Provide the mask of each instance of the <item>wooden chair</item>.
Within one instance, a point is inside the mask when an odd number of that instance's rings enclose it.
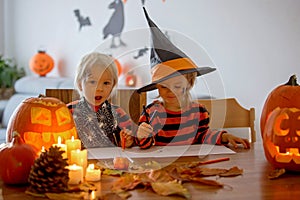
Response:
[[[141,113],[144,105],[146,104],[146,93],[140,94],[139,94],[134,90],[136,89],[117,89],[115,96],[114,94],[110,100],[113,104],[118,105],[124,109],[130,116],[132,120],[136,123],[138,122]],[[45,94],[46,96],[51,97],[55,97],[66,103],[66,104],[79,99],[80,97],[78,93],[75,89],[46,89]]]
[[[256,139],[256,133],[254,128],[255,114],[255,109],[253,108],[247,109],[243,107],[239,104],[235,98],[229,98],[227,99],[197,99],[198,102],[205,105],[210,114],[210,128],[214,129],[225,128],[243,128],[247,127],[250,128],[250,141],[255,143]]]

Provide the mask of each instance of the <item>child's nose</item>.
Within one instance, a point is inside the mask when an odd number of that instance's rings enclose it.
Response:
[[[103,91],[103,87],[104,89],[103,84],[98,84],[96,89],[99,91]]]

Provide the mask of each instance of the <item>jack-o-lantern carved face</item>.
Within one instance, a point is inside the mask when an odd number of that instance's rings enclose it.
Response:
[[[265,127],[265,131],[263,135],[263,139],[265,152],[266,157],[270,163],[279,168],[284,168],[288,170],[296,171],[300,171],[300,109],[296,108],[285,108],[281,109],[277,108],[278,109],[273,110],[269,116]]]
[[[44,76],[51,71],[54,67],[54,60],[44,51],[40,51],[32,57],[29,65],[31,70],[37,74],[41,76]]]
[[[60,136],[63,142],[68,139],[71,139],[71,137],[77,138],[77,133],[74,121],[71,113],[64,103],[59,100],[55,98],[47,97],[40,97],[38,98],[29,98],[23,101],[15,111],[11,118],[8,126],[7,137],[7,141],[11,141],[13,131],[17,131],[22,137],[27,144],[31,144],[39,150],[44,146],[47,150],[52,144],[57,143],[58,136]]]

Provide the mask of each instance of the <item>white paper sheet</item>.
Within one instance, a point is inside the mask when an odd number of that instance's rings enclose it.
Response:
[[[196,156],[203,157],[210,154],[234,154],[235,152],[230,149],[226,147],[221,145],[216,145],[201,144],[197,145],[177,146],[154,146],[149,149],[144,150],[137,147],[130,148],[125,150],[123,150],[119,147],[96,148],[92,148],[88,149],[88,159],[111,159],[115,157],[119,157],[140,158],[158,158],[171,157],[192,156]]]

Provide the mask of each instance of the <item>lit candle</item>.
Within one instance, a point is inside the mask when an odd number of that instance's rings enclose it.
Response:
[[[90,198],[92,200],[96,199],[96,195],[94,190],[93,192],[92,190]]]
[[[45,147],[43,145],[42,148],[40,152],[38,154],[39,157],[42,153],[46,152],[45,151]]]
[[[81,141],[78,139],[74,139],[74,136],[72,136],[72,138],[68,140],[66,140],[67,152],[67,156],[70,162],[71,158],[71,152],[72,150],[81,149]]]
[[[72,150],[71,153],[71,164],[75,164],[83,167],[84,172],[84,176],[86,171],[87,165],[87,151],[86,149],[82,150],[78,149],[76,150]]]
[[[79,184],[83,182],[83,170],[82,166],[79,166],[75,164],[67,166],[68,170],[69,168],[69,174],[68,172],[69,178],[69,179],[68,183],[71,184]]]
[[[64,153],[62,155],[65,160],[67,157],[67,152],[66,154],[67,149],[66,145],[61,143],[61,138],[62,137],[58,136],[58,142],[59,143],[55,144],[52,145],[60,148],[60,151],[64,151]]]
[[[96,169],[94,168],[94,164],[89,164],[86,171],[85,180],[88,181],[99,181],[101,178],[101,173],[100,169]]]

